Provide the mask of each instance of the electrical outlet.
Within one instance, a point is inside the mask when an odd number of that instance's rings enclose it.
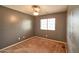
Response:
[[[44,35],[47,37],[48,37],[48,35]]]
[[[22,37],[25,38],[25,36]]]
[[[19,36],[18,40],[22,39],[20,38]]]

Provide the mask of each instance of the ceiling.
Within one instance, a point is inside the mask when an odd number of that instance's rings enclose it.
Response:
[[[44,15],[54,13],[67,11],[67,5],[39,5],[40,7],[40,15]],[[18,11],[31,15],[33,15],[32,12],[33,14],[32,5],[4,5],[4,6]]]

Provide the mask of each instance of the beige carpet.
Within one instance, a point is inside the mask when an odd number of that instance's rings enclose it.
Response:
[[[8,52],[13,53],[65,53],[66,51],[66,45],[63,43],[57,42],[53,40],[45,38],[34,36],[36,37],[33,37],[29,39],[27,39],[20,43],[5,49],[0,50],[3,52],[7,52],[10,53]]]

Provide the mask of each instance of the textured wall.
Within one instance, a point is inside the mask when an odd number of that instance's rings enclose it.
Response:
[[[34,17],[33,16],[22,13],[19,12],[8,8],[6,8],[2,6],[0,6],[0,48],[3,48],[10,45],[22,40],[23,40],[23,35],[25,39],[26,38],[33,36],[33,21]],[[21,37],[21,40],[20,40],[17,38]],[[30,28],[27,26],[31,26],[31,28]],[[26,25],[26,23],[27,23],[27,24]],[[29,23],[29,24],[28,25],[28,23]]]
[[[52,14],[41,16],[35,17],[35,24],[34,22],[35,26],[35,35],[45,37],[47,33],[48,37],[48,38],[57,40],[62,41],[66,41],[66,12],[63,12],[59,13]],[[54,31],[47,31],[47,32],[44,30],[40,30],[40,19],[43,18],[51,18],[52,17],[56,18],[56,25],[55,23],[56,27],[55,26],[56,30]]]
[[[67,17],[68,15],[67,20],[67,40],[68,44],[69,52],[79,52],[79,6],[74,5],[76,6],[72,5],[74,6],[69,6],[68,9],[68,13]]]

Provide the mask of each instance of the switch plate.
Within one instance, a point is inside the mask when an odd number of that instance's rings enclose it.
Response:
[[[18,39],[20,40],[22,38],[19,37]]]

